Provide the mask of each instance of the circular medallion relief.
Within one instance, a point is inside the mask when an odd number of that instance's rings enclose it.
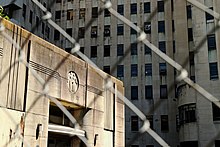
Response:
[[[71,93],[76,93],[79,87],[79,80],[77,74],[73,71],[69,71],[68,76],[67,74],[68,80],[68,88]]]

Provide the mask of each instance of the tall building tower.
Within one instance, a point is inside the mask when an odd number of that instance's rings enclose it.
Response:
[[[176,83],[175,79],[178,74],[174,69],[142,43],[137,42],[138,34],[132,29],[114,17],[106,10],[99,15],[99,11],[103,4],[100,0],[56,0],[54,4],[51,8],[48,0],[40,0],[40,2],[52,12],[54,21],[64,29],[68,34],[77,39],[81,46],[81,51],[102,69],[106,72],[116,77],[124,82],[126,97],[142,111],[145,113],[151,124],[151,128],[161,136],[171,146],[215,146],[219,146],[219,139],[218,134],[219,130],[220,110],[189,86],[184,83]],[[139,26],[145,31],[148,40],[162,51],[186,68],[191,79],[206,89],[215,96],[219,98],[219,76],[218,72],[219,66],[219,55],[218,48],[220,44],[218,40],[220,34],[216,29],[212,29],[219,23],[212,16],[183,0],[113,0],[112,5],[113,9]],[[30,30],[33,24],[39,23],[39,18],[43,15],[36,6],[29,0],[24,0],[16,12],[14,19],[24,27]],[[61,34],[43,21],[39,26],[35,33],[69,52],[73,46]],[[126,142],[129,142],[137,133],[142,124],[137,115],[127,108],[126,111]],[[156,147],[160,145],[152,138],[147,134],[138,138],[132,145],[133,147],[152,146]],[[219,13],[220,3],[218,0],[197,0],[201,3]],[[88,28],[87,25],[92,19],[93,22]],[[17,19],[17,15],[22,16]]]

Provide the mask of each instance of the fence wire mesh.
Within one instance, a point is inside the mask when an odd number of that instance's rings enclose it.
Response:
[[[178,82],[183,81],[192,87],[205,98],[220,108],[219,99],[214,96],[199,85],[193,82],[188,76],[188,71],[184,68],[188,61],[188,57],[182,66],[179,64],[164,53],[157,47],[148,40],[144,31],[140,27],[136,25],[130,20],[121,15],[115,10],[112,8],[112,4],[110,0],[102,0],[103,4],[98,13],[99,17],[107,8],[112,15],[137,32],[139,36],[137,38],[136,42],[138,43],[142,42],[152,50],[156,54],[163,59],[169,64],[175,68],[180,73],[176,80]],[[70,120],[75,126],[75,128],[80,128],[80,126],[75,119],[71,114],[58,100],[54,98],[49,96],[48,93],[50,90],[47,84],[50,79],[50,77],[46,80],[44,80],[39,76],[37,72],[32,69],[29,64],[26,60],[24,51],[23,53],[23,48],[28,42],[30,36],[20,45],[14,40],[5,32],[5,26],[1,23],[0,27],[0,31],[1,35],[14,45],[14,46],[19,52],[18,56],[18,60],[14,62],[13,66],[19,63],[21,63],[27,67],[33,75],[44,88],[40,96],[35,98],[35,101],[30,106],[34,106],[39,99],[39,98],[44,96],[48,98],[57,105]],[[155,131],[150,128],[150,124],[144,113],[127,98],[119,92],[115,92],[111,79],[107,76],[98,70],[96,71],[104,78],[106,82],[104,87],[109,90],[113,93],[117,93],[118,97],[123,101],[125,105],[138,115],[138,116],[143,122],[143,126],[139,128],[139,131],[134,137],[126,146],[130,145],[138,138],[143,134],[147,133],[151,136],[162,146],[169,146]],[[77,55],[96,69],[100,68],[90,60],[87,56],[80,52],[80,45],[78,42],[79,38],[74,39],[70,35],[51,19],[53,15],[37,0],[32,0],[33,3],[45,14],[42,18],[40,23],[36,24],[32,28],[31,32],[34,32],[41,22],[45,21],[57,30],[74,46],[71,50],[71,54]],[[216,12],[211,9],[198,1],[194,0],[185,0],[190,3],[197,8],[213,16],[216,20],[218,24],[208,33],[212,33],[219,29],[220,21],[219,22],[220,17],[219,13]],[[16,133],[14,137],[11,141],[17,138],[23,138],[19,131],[19,126],[14,119],[9,113],[5,111],[6,115],[17,125]],[[113,66],[112,71],[113,73],[116,69],[118,64],[123,61],[130,52],[130,46],[126,51],[124,56]],[[194,49],[195,54],[199,52],[199,50],[206,40],[206,36],[200,41]],[[61,61],[54,70],[59,69],[63,62],[71,55],[69,54]],[[90,146],[86,137],[78,136],[87,146]],[[92,19],[86,24],[85,31],[93,24],[94,19]],[[11,69],[11,66],[3,75],[0,79],[0,84]],[[157,12],[156,8],[151,14],[150,21]],[[23,141],[24,146],[31,146],[31,143]],[[55,0],[53,0],[49,6],[50,7],[54,6]],[[174,84],[167,90],[169,91],[174,88]],[[11,143],[9,142],[4,146],[7,146]],[[164,0],[164,3],[168,2],[168,0]],[[32,107],[26,111],[28,112]]]

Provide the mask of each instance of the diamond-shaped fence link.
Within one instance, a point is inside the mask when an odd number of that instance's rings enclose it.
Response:
[[[192,87],[205,98],[220,108],[219,99],[215,97],[200,86],[192,81],[188,76],[188,73],[186,69],[184,69],[185,64],[187,64],[188,60],[187,58],[182,66],[161,51],[153,44],[148,41],[145,33],[140,27],[136,25],[128,19],[121,15],[115,10],[112,8],[112,4],[110,0],[102,0],[103,4],[98,13],[99,17],[105,9],[109,9],[108,10],[111,14],[119,20],[133,29],[139,34],[136,41],[137,43],[142,42],[147,46],[156,54],[163,59],[169,64],[175,68],[180,73],[176,80],[178,82],[183,81]],[[19,62],[26,66],[37,80],[44,88],[40,96],[35,98],[35,100],[31,106],[35,105],[39,98],[44,96],[48,98],[57,105],[70,120],[75,126],[76,129],[80,127],[75,118],[71,114],[58,100],[54,98],[49,96],[48,93],[50,90],[46,83],[51,79],[43,80],[38,74],[38,73],[31,69],[29,63],[25,59],[25,55],[23,52],[23,47],[28,43],[29,35],[22,45],[20,45],[3,31],[5,31],[4,25],[1,22],[0,28],[0,32],[2,36],[6,38],[9,42],[13,44],[15,48],[19,51],[18,60],[11,65],[14,66]],[[70,50],[72,54],[77,55],[85,61],[96,69],[100,68],[90,60],[87,56],[80,52],[80,46],[78,42],[78,38],[75,39],[72,37],[57,24],[52,20],[52,14],[37,0],[33,0],[31,1],[40,8],[45,15],[43,16],[41,21],[45,21],[61,33],[68,41],[72,43],[74,47]],[[126,146],[131,144],[139,137],[143,134],[147,133],[153,137],[161,146],[169,146],[157,133],[150,128],[150,124],[145,115],[145,114],[128,99],[119,92],[117,90],[117,95],[124,103],[127,107],[137,114],[139,118],[143,121],[143,126],[139,128],[139,132],[137,134]],[[217,20],[218,24],[210,31],[215,32],[219,28],[220,22],[220,14],[210,9],[203,4],[195,0],[185,0],[190,3],[199,9],[210,14]],[[112,82],[110,78],[98,70],[97,69],[98,74],[104,78],[106,82],[104,87],[109,90],[113,93],[116,93]],[[22,139],[24,137],[20,133],[18,128],[20,124],[16,124],[17,126],[17,130],[15,135],[5,146],[9,145],[11,140],[18,138]],[[117,65],[124,60],[130,51],[130,46],[126,51],[124,56],[114,65],[113,70],[116,70]],[[194,50],[195,55],[196,54],[205,41],[207,36],[204,36],[204,38]],[[70,55],[69,53],[61,62],[57,64],[55,70],[59,68],[62,64]],[[89,146],[88,141],[86,137],[78,136],[87,146]],[[0,84],[11,68],[11,66],[3,75],[0,79]],[[92,19],[88,23],[85,28],[87,30],[91,25],[94,20]],[[13,122],[16,123],[11,115],[5,111],[5,112]],[[156,8],[152,13],[150,19],[156,14],[157,10]],[[23,141],[24,146],[30,146],[31,143]],[[33,27],[31,32],[34,32],[40,23]],[[56,2],[53,0],[50,5],[51,6]],[[170,88],[171,91],[174,86],[174,83]],[[165,4],[168,0],[164,0]],[[26,111],[28,112],[32,107]]]

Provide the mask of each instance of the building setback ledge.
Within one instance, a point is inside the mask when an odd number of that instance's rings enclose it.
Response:
[[[69,127],[60,125],[50,124],[48,126],[48,132],[51,132],[63,134],[71,136],[76,136],[74,135],[81,136],[85,137],[85,131]]]

